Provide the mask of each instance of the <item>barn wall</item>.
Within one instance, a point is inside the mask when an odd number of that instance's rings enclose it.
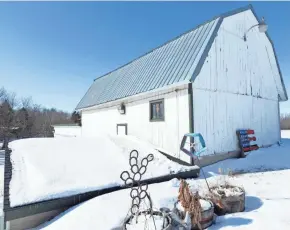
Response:
[[[127,129],[128,135],[132,135],[145,141],[147,141],[165,150],[172,155],[184,160],[189,161],[188,157],[184,154],[180,157],[179,148],[181,140],[184,134],[189,132],[189,112],[188,87],[177,91],[173,90],[165,94],[161,94],[157,92],[149,97],[142,98],[125,104],[126,108],[126,114],[124,115],[119,114],[116,106],[102,109],[82,111],[82,136],[97,136],[101,134],[106,134],[117,135],[117,124],[127,124]],[[161,122],[149,122],[149,101],[156,100],[158,99],[164,99],[165,121]]]
[[[81,136],[81,127],[79,126],[54,126],[54,131],[55,129],[54,136],[55,137],[74,137]]]
[[[248,128],[255,129],[256,135],[258,139],[257,143],[261,146],[276,143],[279,139],[278,93],[284,98],[283,89],[275,61],[272,47],[267,37],[255,28],[248,33],[247,42],[242,39],[244,31],[258,22],[250,10],[224,19],[219,30],[200,73],[197,77],[193,85],[194,111],[194,131],[202,133],[208,147],[208,151],[204,154],[208,154],[232,151],[237,149],[237,138],[234,132],[240,128]]]

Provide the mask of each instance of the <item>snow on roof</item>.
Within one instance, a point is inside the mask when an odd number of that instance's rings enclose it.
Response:
[[[31,203],[74,195],[94,190],[116,186],[123,185],[120,175],[122,171],[129,170],[129,154],[131,150],[136,149],[139,151],[140,159],[150,153],[154,154],[155,158],[154,161],[149,163],[147,170],[142,179],[146,179],[166,175],[175,172],[189,170],[198,166],[183,166],[171,161],[154,149],[154,146],[132,137],[124,136],[99,136],[101,137],[89,138],[76,137],[68,138],[34,138],[14,141],[10,143],[11,152],[12,176],[10,183],[10,206],[13,207]]]

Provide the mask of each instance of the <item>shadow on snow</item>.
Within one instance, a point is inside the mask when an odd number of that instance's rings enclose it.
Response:
[[[252,219],[240,217],[228,216],[222,216],[217,219],[216,224],[215,224],[208,228],[210,230],[218,230],[222,227],[230,226],[234,227],[237,226],[248,225],[252,223],[253,221]]]
[[[258,150],[250,152],[245,158],[237,158],[229,159],[222,161],[216,163],[202,168],[206,178],[208,178],[219,175],[219,169],[222,169],[226,171],[230,169],[234,176],[238,176],[242,174],[262,172],[267,172],[285,170],[290,169],[290,164],[288,163],[290,160],[290,154],[288,154],[290,150],[290,139],[283,138],[281,144],[282,145],[275,145],[271,147],[265,148],[261,148]],[[200,178],[205,178],[201,170]]]
[[[245,203],[245,211],[243,212],[249,212],[257,210],[263,205],[263,201],[259,198],[254,196],[246,196]]]
[[[222,227],[227,227],[225,226],[231,227],[247,225],[251,224],[253,221],[252,219],[241,217],[234,216],[231,214],[227,215],[218,217],[215,224],[208,228],[210,230],[217,230],[221,228]],[[246,196],[245,204],[245,208],[244,212],[251,212],[259,209],[263,204],[262,200],[257,197],[251,196]]]

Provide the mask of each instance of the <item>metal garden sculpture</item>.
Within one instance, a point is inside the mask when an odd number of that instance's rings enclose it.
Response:
[[[138,160],[139,154],[137,150],[134,150],[130,152],[129,164],[132,175],[131,176],[129,171],[123,171],[120,176],[120,178],[124,181],[126,186],[131,187],[130,197],[132,198],[132,202],[130,211],[132,215],[136,215],[139,211],[140,205],[143,200],[147,197],[149,199],[150,203],[150,208],[152,211],[152,203],[150,198],[147,192],[148,186],[149,185],[145,183],[141,184],[142,178],[142,177],[145,173],[147,171],[147,167],[149,162],[153,161],[154,157],[153,154],[149,154],[141,160],[141,164],[139,167]]]

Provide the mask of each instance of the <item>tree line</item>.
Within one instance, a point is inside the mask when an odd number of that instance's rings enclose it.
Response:
[[[282,114],[280,118],[280,122],[281,130],[289,130],[290,128],[290,114]]]
[[[54,108],[45,108],[38,104],[34,104],[31,97],[25,98],[18,98],[14,92],[8,92],[3,86],[0,90],[0,142],[2,142],[2,146],[0,148],[4,149],[8,147],[8,142],[13,139],[25,138],[40,137],[53,137],[54,130],[52,125],[61,124],[70,124],[77,123],[81,126],[81,121],[80,116],[76,111],[71,114]]]

